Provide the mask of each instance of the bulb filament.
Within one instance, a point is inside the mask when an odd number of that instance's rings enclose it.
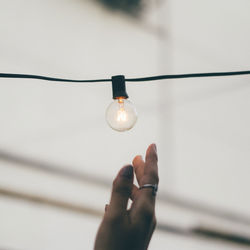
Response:
[[[127,121],[127,114],[124,108],[124,103],[123,99],[119,98],[118,101],[119,105],[119,109],[117,113],[117,121],[119,122],[123,122]]]

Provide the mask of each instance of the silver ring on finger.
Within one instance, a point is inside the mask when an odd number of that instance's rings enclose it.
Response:
[[[139,189],[148,188],[152,188],[152,195],[155,196],[156,196],[156,194],[158,190],[158,185],[156,184],[145,184],[141,186],[140,185]]]

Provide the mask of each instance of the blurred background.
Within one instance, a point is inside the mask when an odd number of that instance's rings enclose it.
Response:
[[[128,94],[136,107],[139,115],[137,125],[128,132],[119,133],[110,129],[105,120],[105,110],[112,100],[111,83],[70,84],[22,79],[0,79],[0,250],[69,250],[92,249],[95,237],[105,206],[109,201],[112,180],[122,165],[130,163],[135,155],[144,154],[148,145],[154,141],[158,146],[160,179],[157,207],[158,226],[149,249],[160,250],[184,250],[249,249],[250,245],[250,129],[250,76],[167,80],[155,82],[127,83]],[[114,75],[123,74],[129,78],[165,74],[243,70],[250,70],[250,2],[246,0],[212,0],[208,1],[188,0],[122,0],[0,0],[0,72],[27,73],[77,79],[109,78]]]

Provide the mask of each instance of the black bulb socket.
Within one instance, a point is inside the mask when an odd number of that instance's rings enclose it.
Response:
[[[125,79],[124,75],[119,75],[115,76],[112,76],[112,85],[113,99],[117,99],[122,98],[127,99],[129,97],[126,91],[126,86]]]

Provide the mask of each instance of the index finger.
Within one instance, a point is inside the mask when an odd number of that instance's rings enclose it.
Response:
[[[138,195],[132,206],[133,213],[142,216],[146,215],[145,216],[149,217],[154,215],[155,201],[155,195],[154,197],[152,188],[143,188],[139,190],[138,191]],[[151,144],[148,148],[146,154],[146,159],[144,168],[144,172],[143,176],[141,180],[141,186],[148,184],[158,185],[159,180],[158,173],[158,168],[157,163],[158,159],[157,155],[156,146],[155,144]]]
[[[155,144],[151,144],[148,148],[146,153],[146,157],[144,170],[144,174],[141,181],[141,186],[145,185],[146,184],[150,184],[154,185],[159,183],[158,170],[158,164],[157,166],[158,159],[156,146]],[[154,197],[152,188],[144,188],[140,189],[140,200],[141,198],[143,204],[142,206],[146,203],[149,205],[154,207],[155,203],[155,195]]]
[[[148,148],[146,153],[146,157],[144,171],[144,175],[142,179],[142,185],[149,184],[158,184],[159,180],[158,173],[158,164],[157,166],[158,159],[156,146],[155,144],[151,144]]]

